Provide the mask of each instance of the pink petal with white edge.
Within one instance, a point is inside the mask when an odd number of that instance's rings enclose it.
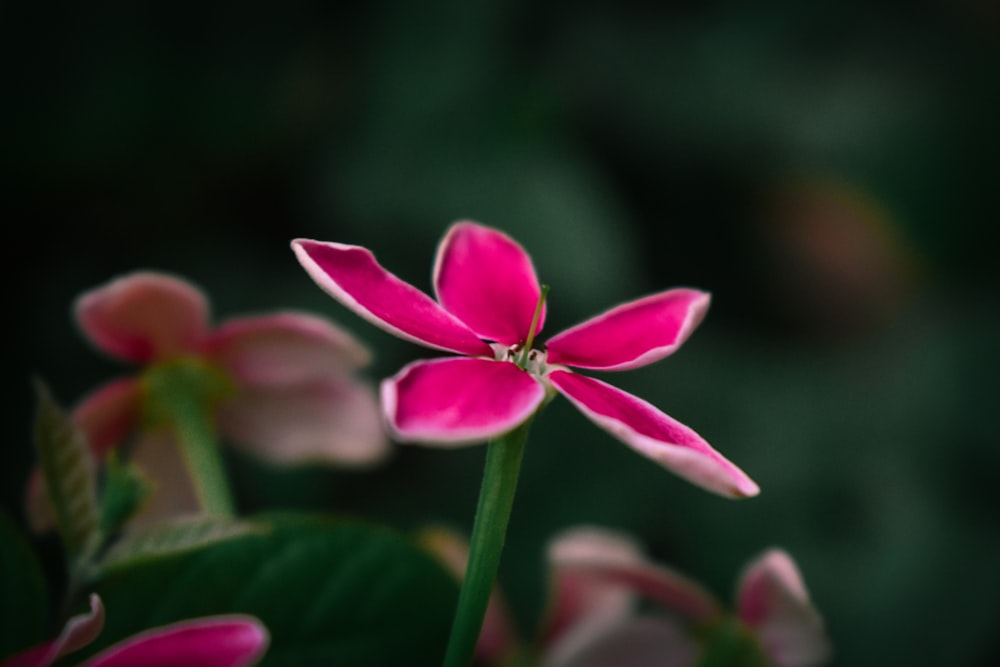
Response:
[[[367,349],[347,331],[320,317],[305,313],[283,312],[267,315],[234,319],[218,327],[207,342],[207,351],[210,357],[229,370],[241,386],[262,387],[280,387],[311,381],[333,374],[343,374],[369,363],[371,356]]]
[[[478,358],[446,358],[411,363],[393,377],[382,382],[381,392],[383,408],[393,435],[399,441],[445,446],[469,444],[489,439],[511,430],[529,418],[544,400],[545,390],[541,383],[512,363]]]
[[[546,342],[549,363],[601,370],[625,370],[650,364],[672,354],[688,337],[702,320],[709,306],[710,294],[695,290],[682,288],[651,295],[619,306],[562,332]]]
[[[2,663],[2,667],[47,667],[63,656],[68,655],[93,642],[103,629],[105,618],[104,607],[98,595],[92,593],[89,599],[90,611],[71,617],[66,623],[57,639],[28,649],[9,658]]]
[[[389,445],[374,389],[367,384],[345,377],[331,376],[327,379],[273,391],[245,391],[219,406],[218,419],[220,431],[228,440],[265,460],[285,464],[325,463],[347,466],[363,466],[375,464],[385,459],[390,452]]]
[[[737,595],[739,615],[744,624],[751,628],[776,667],[810,667],[824,663],[830,655],[830,647],[821,616],[812,604],[798,569],[789,555],[780,549],[771,549],[748,566],[741,578]]]
[[[482,338],[510,345],[525,342],[540,296],[540,287],[531,259],[521,246],[508,236],[494,229],[471,222],[466,221],[453,224],[438,247],[433,273],[435,291],[439,301],[448,311],[460,319]],[[541,331],[544,318],[544,306],[535,332]]]
[[[699,663],[702,649],[691,634],[670,619],[647,616],[636,616],[616,625],[602,628],[593,633],[589,628],[582,627],[546,650],[541,663],[542,667],[696,667]]]
[[[202,291],[190,283],[172,275],[150,272],[138,272],[121,277],[81,295],[76,301],[75,312],[79,324],[88,337],[103,351],[114,357],[133,362],[146,363],[196,351],[207,334],[209,311],[208,302]]]
[[[255,664],[265,652],[269,641],[269,634],[265,626],[255,617],[241,615],[228,615],[194,619],[156,628],[130,637],[104,651],[80,667],[173,667],[180,665],[187,667],[242,667]]]
[[[638,452],[693,483],[718,494],[730,497],[749,497],[759,493],[759,488],[745,473],[722,456],[690,428],[666,415],[647,402],[601,381],[563,370],[552,370],[547,377],[554,386],[596,424]]]
[[[558,642],[561,636],[585,626],[590,631],[620,622],[632,612],[637,595],[629,588],[595,574],[592,566],[596,564],[619,567],[634,566],[645,561],[638,544],[624,535],[597,528],[577,527],[559,534],[550,541],[547,550],[550,584],[550,606],[547,611],[543,631],[543,640],[547,643]]]
[[[492,355],[492,349],[470,329],[423,292],[403,281],[380,266],[370,251],[362,247],[296,238],[292,243],[293,250],[305,270],[322,289],[360,316],[391,334],[418,344],[437,349],[471,355]]]
[[[679,614],[696,621],[709,621],[720,617],[724,611],[722,605],[703,587],[680,574],[649,562],[634,543],[623,535],[599,528],[579,528],[568,532],[555,541],[549,550],[549,559],[558,582],[570,582],[579,588],[586,585],[591,591],[604,591],[641,596],[657,602]],[[609,606],[598,600],[592,604],[588,605],[599,611]],[[559,595],[565,597],[566,591],[558,590]],[[582,607],[578,600],[576,608]]]

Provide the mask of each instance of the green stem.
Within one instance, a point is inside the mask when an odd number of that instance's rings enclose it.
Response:
[[[188,397],[174,395],[172,403],[172,412],[175,431],[189,471],[194,481],[196,492],[203,507],[208,513],[225,516],[235,516],[235,508],[214,428],[206,409],[199,402]]]
[[[233,516],[235,507],[226,475],[211,413],[211,406],[229,390],[227,379],[214,369],[197,359],[179,358],[152,367],[143,375],[143,383],[147,394],[146,417],[151,425],[168,427],[174,431],[202,508],[213,515]]]
[[[468,563],[456,610],[444,663],[444,667],[467,667],[472,661],[487,607],[497,575],[531,419],[489,443],[482,485],[472,533]]]

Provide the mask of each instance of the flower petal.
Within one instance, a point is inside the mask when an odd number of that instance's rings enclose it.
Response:
[[[306,313],[284,312],[274,314],[234,319],[219,326],[209,339],[207,346],[210,357],[229,370],[242,386],[287,386],[317,379],[333,374],[341,374],[369,363],[371,356],[367,349],[348,332],[325,319]]]
[[[525,342],[540,295],[538,280],[530,258],[521,246],[508,236],[494,229],[465,221],[454,224],[446,234],[438,248],[433,274],[436,295],[441,304],[483,338],[509,345]],[[535,332],[541,331],[544,318],[544,307]]]
[[[264,653],[270,640],[266,626],[252,616],[228,615],[201,618],[174,623],[134,635],[109,648],[85,663],[82,667],[133,667],[138,664],[147,667],[172,667],[178,665],[194,667],[238,667],[255,664]]]
[[[686,577],[667,568],[650,563],[635,544],[624,535],[600,528],[582,527],[565,532],[550,546],[549,559],[556,577],[557,596],[576,600],[575,606],[579,609],[586,600],[578,593],[567,596],[565,588],[568,582],[578,589],[602,592],[605,598],[616,591],[620,596],[637,594],[660,603],[674,612],[696,621],[710,621],[722,615],[724,609],[711,593]],[[598,611],[612,607],[599,597],[588,605]]]
[[[202,506],[180,447],[173,434],[166,428],[143,432],[136,442],[130,460],[139,470],[143,477],[152,484],[152,492],[129,522],[128,526],[133,529],[156,525],[164,520],[196,514],[202,511]]]
[[[54,642],[46,642],[23,650],[10,656],[0,664],[0,667],[48,667],[54,662],[52,646]]]
[[[512,363],[478,358],[446,358],[411,363],[393,377],[383,381],[381,389],[383,408],[394,437],[401,442],[419,442],[432,445],[466,444],[485,440],[505,433],[527,420],[543,401],[546,392],[541,383]]]
[[[549,363],[601,370],[623,370],[647,365],[671,354],[683,343],[704,317],[710,301],[709,293],[680,288],[662,292],[620,305],[558,334],[546,343]]]
[[[553,385],[596,424],[640,453],[675,473],[708,490],[728,497],[749,497],[759,493],[759,488],[745,473],[718,453],[693,430],[668,416],[647,402],[603,382],[564,370],[552,370],[548,376]]]
[[[60,634],[55,640],[35,646],[12,656],[2,663],[2,667],[47,667],[60,658],[76,651],[92,643],[103,629],[105,618],[104,607],[98,595],[92,593],[89,598],[90,610],[72,617],[65,624]]]
[[[644,558],[639,546],[632,540],[623,535],[590,527],[578,527],[566,531],[550,540],[547,551],[550,583],[550,606],[546,614],[543,639],[546,643],[557,642],[561,636],[585,625],[590,631],[620,622],[632,612],[636,595],[628,587],[600,576],[602,566],[622,568],[642,563]]]
[[[84,433],[96,459],[102,460],[109,450],[118,444],[138,426],[142,412],[143,393],[140,381],[133,377],[118,379],[106,384],[83,399],[73,408],[72,420]]]
[[[299,261],[316,283],[325,291],[364,319],[398,337],[432,348],[472,355],[492,355],[492,349],[471,330],[427,295],[389,272],[379,265],[370,251],[362,247],[296,238],[291,245]]]
[[[636,616],[618,624],[593,631],[583,626],[547,649],[541,663],[542,667],[693,667],[699,664],[701,649],[696,640],[684,629],[670,619],[647,616]]]
[[[374,390],[370,386],[347,377],[331,376],[323,380],[277,390],[245,391],[220,406],[218,416],[220,430],[227,439],[264,459],[277,463],[294,464],[317,462],[359,466],[369,465],[384,460],[390,451]]]
[[[112,356],[132,362],[145,363],[195,351],[208,333],[208,303],[204,294],[192,284],[175,276],[151,272],[137,272],[113,280],[80,296],[75,303],[76,317],[81,328],[98,347]]]
[[[740,618],[757,636],[766,652],[777,667],[807,667],[823,663],[829,657],[830,647],[820,615],[813,606],[796,565],[787,553],[779,549],[771,549],[748,566],[741,578],[737,597]]]

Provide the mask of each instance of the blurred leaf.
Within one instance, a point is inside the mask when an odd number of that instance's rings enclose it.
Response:
[[[352,521],[286,514],[264,518],[273,530],[229,540],[174,557],[135,563],[108,573],[95,586],[108,609],[108,621],[98,649],[114,641],[147,628],[197,616],[236,612],[256,615],[268,626],[272,642],[262,665],[340,664],[345,665],[435,665],[441,660],[457,595],[457,584],[433,559],[399,536],[384,529]]]
[[[705,630],[703,641],[703,650],[698,663],[698,667],[767,667],[768,661],[762,651],[762,647],[757,639],[735,618],[727,618]]]
[[[199,516],[165,522],[126,537],[110,549],[99,565],[100,572],[107,573],[113,570],[137,566],[164,558],[176,556],[231,539],[254,534],[262,534],[269,531],[269,526],[259,522],[242,521],[216,516]]]
[[[100,524],[102,533],[107,536],[115,534],[135,512],[152,491],[152,484],[136,467],[120,461],[116,453],[112,451],[107,459],[105,483],[101,499],[101,515]]]
[[[38,453],[48,496],[54,511],[58,531],[73,570],[98,546],[100,539],[99,517],[95,480],[95,463],[83,434],[55,402],[47,388],[39,380],[36,384],[38,403],[35,437]]]
[[[43,640],[46,636],[47,604],[46,588],[40,565],[29,547],[7,514],[0,512],[0,610],[0,659]]]

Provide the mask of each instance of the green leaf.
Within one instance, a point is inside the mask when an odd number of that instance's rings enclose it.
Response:
[[[99,563],[99,571],[106,574],[112,570],[136,566],[148,562],[183,554],[227,540],[253,534],[262,534],[270,531],[270,526],[263,522],[245,521],[211,515],[207,515],[167,521],[129,535],[113,546]]]
[[[6,513],[0,511],[0,661],[15,652],[46,639],[48,608],[46,587],[41,567],[31,549]]]
[[[100,544],[99,514],[95,478],[95,463],[84,435],[54,401],[44,384],[39,381],[35,384],[39,403],[35,432],[37,449],[48,497],[54,510],[56,525],[72,569],[78,567]]]
[[[768,667],[769,662],[755,636],[736,618],[726,618],[703,631],[703,651],[697,667]]]
[[[457,583],[436,561],[395,532],[360,522],[299,515],[280,515],[261,518],[272,530],[228,540],[173,557],[137,562],[107,572],[95,585],[107,608],[107,626],[94,650],[139,631],[181,619],[223,613],[249,613],[261,619],[271,632],[271,645],[262,664],[266,666],[327,664],[335,665],[438,665],[442,657],[457,596]]]
[[[153,490],[153,485],[136,467],[121,461],[116,452],[112,450],[106,460],[104,486],[100,501],[101,508],[100,528],[103,535],[110,536],[118,532],[127,521],[137,510]]]

